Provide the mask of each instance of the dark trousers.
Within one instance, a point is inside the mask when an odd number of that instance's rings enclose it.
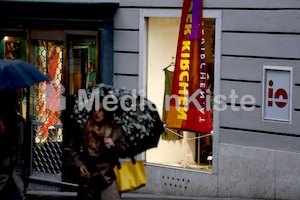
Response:
[[[9,179],[5,185],[2,191],[0,191],[0,200],[22,200],[21,195],[20,197],[19,190],[18,191],[17,187],[13,181],[12,178],[9,178]]]

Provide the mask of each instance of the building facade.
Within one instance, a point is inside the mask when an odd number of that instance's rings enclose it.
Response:
[[[235,1],[227,0],[203,0],[203,17],[212,23],[207,25],[207,32],[210,36],[212,53],[214,105],[213,116],[213,136],[208,140],[188,140],[198,136],[194,133],[183,133],[182,138],[161,140],[158,147],[143,153],[140,157],[146,160],[148,184],[136,192],[182,196],[233,197],[271,199],[300,199],[299,185],[300,141],[299,135],[300,105],[297,100],[300,89],[300,41],[299,32],[300,3],[296,0]],[[65,93],[59,93],[65,96],[71,94],[81,87],[85,87],[96,82],[102,82],[143,92],[152,101],[161,106],[163,101],[164,77],[164,68],[169,66],[175,56],[181,11],[182,1],[169,0],[75,1],[18,1],[1,1],[1,8],[6,11],[1,14],[1,34],[11,38],[2,42],[3,47],[15,41],[21,41],[19,57],[35,64],[49,74],[53,68],[51,60],[55,55],[54,49],[60,57],[52,74],[55,84],[65,87]],[[56,145],[60,148],[67,139],[63,134],[63,124],[49,120],[56,113],[46,112],[47,106],[38,103],[47,85],[43,85],[25,92],[31,98],[26,108],[27,117],[32,120],[37,134],[33,148]],[[33,156],[31,180],[34,188],[37,178],[43,174],[53,174],[61,176],[60,167],[65,163],[57,163],[58,169],[49,172],[47,166],[41,166],[36,162],[38,158],[50,155],[47,150],[41,149]],[[212,153],[201,158],[202,143],[211,146]],[[26,12],[9,12],[17,5],[22,6]],[[2,56],[11,59],[8,48],[2,51]],[[60,137],[48,140],[53,130]],[[62,182],[73,183],[67,175]],[[208,155],[212,156],[207,165],[203,165]],[[37,12],[28,12],[32,5]],[[60,155],[65,155],[63,147]],[[47,131],[42,132],[45,125]],[[54,157],[48,163],[53,163]],[[40,106],[40,110],[33,109]]]

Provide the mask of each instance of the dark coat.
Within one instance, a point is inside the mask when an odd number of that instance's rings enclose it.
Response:
[[[72,131],[73,136],[70,141],[70,145],[69,148],[72,159],[73,158],[75,165],[79,168],[82,164],[86,165],[90,173],[90,178],[82,177],[80,178],[78,195],[79,195],[81,199],[86,199],[85,195],[88,193],[96,193],[100,194],[103,190],[112,184],[116,179],[113,169],[117,163],[120,156],[125,152],[127,145],[124,132],[121,127],[116,125],[112,125],[111,137],[114,142],[116,146],[108,149],[103,145],[105,144],[100,143],[99,154],[98,156],[90,156],[87,149],[86,142],[84,138],[86,137],[85,133],[86,127],[76,128]],[[119,191],[112,191],[111,191],[111,193],[115,193]],[[104,138],[99,138],[97,139],[101,140]],[[110,199],[114,199],[112,196]],[[118,189],[115,187],[116,190]]]
[[[0,190],[1,194],[9,192],[17,191],[23,200],[25,197],[24,174],[24,142],[25,122],[23,118],[16,114],[10,117],[5,116],[4,125],[5,129],[3,133],[0,133]],[[16,184],[16,188],[12,188],[7,186],[8,182]]]

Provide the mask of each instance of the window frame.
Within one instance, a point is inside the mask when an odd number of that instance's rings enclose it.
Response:
[[[139,65],[138,78],[138,91],[147,91],[147,39],[148,41],[147,34],[148,30],[147,29],[148,17],[168,17],[181,18],[181,10],[165,9],[140,9],[139,32]],[[222,21],[222,15],[221,11],[213,10],[207,10],[203,9],[203,18],[215,18],[215,35],[214,70],[214,94],[216,95],[220,94],[221,72],[221,43]],[[213,175],[217,173],[218,165],[218,156],[219,130],[219,119],[220,115],[219,111],[214,110],[213,116],[213,152],[212,171]],[[145,152],[141,154],[141,158],[145,160]]]

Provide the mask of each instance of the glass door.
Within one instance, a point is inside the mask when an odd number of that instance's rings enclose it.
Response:
[[[97,81],[97,41],[97,35],[82,35],[66,34],[67,42],[67,75],[68,79],[67,83],[66,95],[72,95],[80,89],[86,89],[87,87],[95,85]],[[77,183],[79,174],[77,168],[74,164],[72,159],[69,153],[68,147],[70,139],[73,135],[73,132],[68,130],[68,127],[64,126],[63,141],[63,152],[62,175],[62,180],[66,182]]]
[[[63,106],[64,108],[65,98],[64,93],[65,87],[63,83],[64,76],[63,71],[64,67],[63,60],[63,55],[64,48],[63,41],[48,39],[32,39],[30,42],[30,55],[31,63],[48,76],[50,80],[45,82],[38,83],[30,88],[30,102],[29,113],[32,125],[31,128],[33,138],[32,153],[32,173],[40,173],[61,174],[61,147],[63,138],[62,135],[62,124],[60,118]]]
[[[32,31],[31,34],[30,58],[32,63],[36,66],[50,78],[50,81],[40,83],[30,89],[30,115],[32,119],[32,133],[35,138],[32,152],[33,160],[32,165],[33,173],[46,173],[62,175],[63,180],[73,182],[75,177],[76,172],[71,163],[67,148],[69,139],[72,134],[66,131],[61,121],[61,116],[62,112],[66,107],[66,97],[75,93],[80,89],[84,89],[96,83],[96,71],[95,67],[96,62],[96,36],[76,35],[70,35],[63,31],[57,31],[55,32],[58,37],[46,39],[49,34],[37,31]]]
[[[70,35],[67,35],[68,45],[68,75],[69,79],[68,90],[68,94],[71,95],[75,93],[80,89],[86,89],[87,87],[95,85],[96,81],[97,69],[95,68],[96,64],[96,37],[94,36]]]

